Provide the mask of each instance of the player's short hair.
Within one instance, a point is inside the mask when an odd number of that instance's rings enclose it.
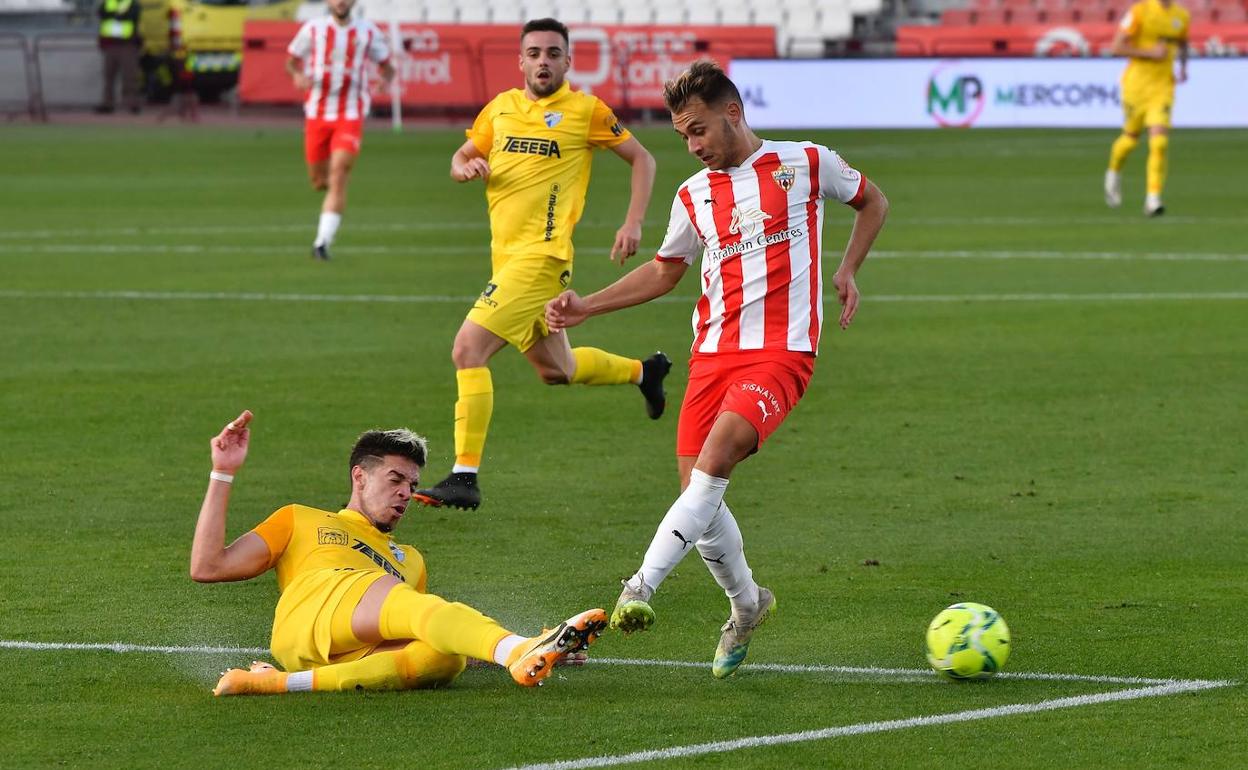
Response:
[[[692,98],[700,99],[709,106],[717,106],[731,101],[743,106],[739,91],[716,61],[709,59],[699,59],[677,77],[666,82],[664,86],[664,102],[669,112],[675,113],[684,109]]]
[[[405,428],[385,430],[369,430],[359,436],[352,450],[350,458],[350,469],[360,465],[366,469],[374,467],[381,462],[385,456],[394,455],[405,457],[423,468],[427,458],[427,443],[425,438]]]
[[[569,32],[567,26],[555,19],[547,17],[547,18],[534,19],[527,22],[522,29],[520,37],[522,41],[527,34],[538,31],[548,31],[555,32],[561,35],[564,41],[566,50],[569,46]]]

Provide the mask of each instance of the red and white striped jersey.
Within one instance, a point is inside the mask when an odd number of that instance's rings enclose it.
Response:
[[[304,22],[287,48],[288,55],[303,60],[304,73],[313,81],[305,100],[305,116],[310,119],[336,120],[341,119],[353,120],[367,118],[370,104],[368,62],[385,63],[391,54],[385,37],[371,21],[358,19],[341,26],[330,15]]]
[[[697,252],[703,252],[701,275],[702,294],[693,313],[694,353],[721,353],[750,350],[782,350],[817,353],[823,313],[822,298],[821,248],[824,198],[831,197],[855,207],[862,200],[867,179],[827,147],[808,142],[766,141],[739,166],[721,171],[702,170],[680,186],[672,206],[668,229],[656,258],[662,261],[681,261],[691,265]]]

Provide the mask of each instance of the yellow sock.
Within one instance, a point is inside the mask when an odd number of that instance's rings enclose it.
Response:
[[[1138,143],[1138,137],[1122,133],[1114,142],[1111,148],[1111,152],[1109,164],[1109,169],[1113,171],[1121,171],[1129,154],[1134,150]]]
[[[590,347],[579,347],[572,350],[577,365],[571,383],[593,385],[613,385],[639,382],[643,365],[640,360],[628,358]]]
[[[412,639],[422,641],[434,650],[446,655],[462,655],[488,661],[493,659],[493,652],[499,641],[511,633],[495,621],[472,608],[460,603],[451,603],[435,595],[420,593],[407,584],[398,584],[387,596],[380,613],[380,632],[385,639]]]
[[[401,650],[372,654],[355,661],[329,665],[314,669],[312,689],[319,691],[374,690],[389,690],[431,688],[449,684],[465,669],[466,661],[465,656],[442,654],[422,641],[414,641]]]
[[[455,439],[456,464],[476,467],[480,466],[493,405],[493,390],[490,370],[484,367],[457,370],[458,399],[455,406],[454,440]]]
[[[1146,189],[1149,194],[1160,195],[1163,189],[1167,173],[1168,135],[1150,135],[1148,143],[1149,149],[1147,164],[1147,185]]]

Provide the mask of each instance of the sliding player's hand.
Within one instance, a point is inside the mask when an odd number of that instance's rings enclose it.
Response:
[[[296,89],[301,92],[307,92],[312,87],[312,81],[306,74],[300,73],[296,73],[292,75],[293,83]]]
[[[853,319],[858,307],[860,295],[852,274],[838,270],[833,277],[833,283],[836,289],[839,301],[842,306],[839,322],[842,329],[847,329]]]
[[[244,410],[237,418],[226,425],[219,434],[212,439],[210,443],[213,470],[232,474],[244,464],[248,449],[250,434],[248,425],[254,415],[248,410]]]
[[[641,239],[642,229],[640,223],[634,224],[626,223],[617,231],[610,255],[611,261],[616,262],[622,266],[627,258],[636,254]]]
[[[581,324],[588,316],[588,311],[585,301],[573,291],[567,290],[547,303],[545,314],[546,322],[552,333]]]

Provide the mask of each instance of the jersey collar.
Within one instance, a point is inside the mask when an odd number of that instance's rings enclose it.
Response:
[[[564,83],[553,93],[548,96],[539,98],[531,101],[531,104],[541,107],[545,107],[561,99],[569,93],[570,89],[570,83],[565,79]],[[530,101],[525,95],[524,97],[525,101]]]
[[[370,520],[360,512],[353,509],[343,508],[338,513],[339,517],[365,526],[376,530],[376,528],[372,521]]]

